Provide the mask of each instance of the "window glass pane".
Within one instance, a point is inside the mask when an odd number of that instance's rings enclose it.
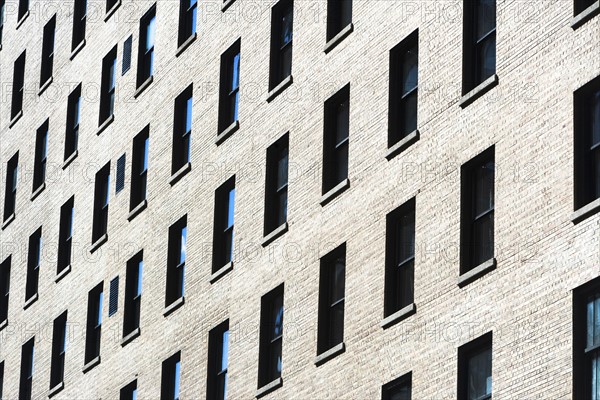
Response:
[[[108,73],[109,83],[108,87],[109,91],[113,90],[115,88],[116,74],[116,58],[114,58],[111,63],[109,68],[110,68]]]
[[[416,48],[412,48],[404,54],[404,57],[402,71],[402,94],[404,94],[416,87],[418,83],[418,56]]]
[[[179,399],[180,385],[180,361],[177,361],[175,365],[174,372],[174,384],[173,388],[175,389],[173,391],[174,397],[172,397],[176,400]]]
[[[142,289],[142,277],[143,265],[143,261],[138,262],[137,278],[135,294],[133,295],[137,296],[141,295]]]
[[[595,352],[589,361],[591,365],[590,377],[591,387],[589,390],[591,391],[591,400],[600,400],[600,352]]]
[[[417,90],[403,99],[402,104],[402,134],[405,135],[409,134],[417,129],[417,96],[418,98]]]
[[[331,347],[340,343],[343,341],[344,310],[344,302],[339,303],[331,309],[330,322],[330,343],[329,343]]]
[[[479,82],[481,82],[493,75],[495,73],[496,65],[496,43],[495,34],[492,34],[491,36],[485,39],[485,41],[480,44],[477,49],[477,62],[479,66]]]
[[[278,226],[282,225],[286,220],[287,222],[287,210],[288,202],[287,189],[285,189],[278,193],[278,218],[277,222],[278,222],[277,226]]]
[[[73,235],[73,230],[74,212],[74,207],[71,207],[70,212],[68,225],[67,238],[71,238]]]
[[[184,133],[191,131],[192,125],[192,107],[193,97],[191,96],[187,99],[186,104],[186,120],[185,131]]]
[[[273,315],[272,314],[273,327],[272,338],[275,338],[281,336],[283,332],[283,296],[277,296],[273,301],[273,309],[272,307]]]
[[[592,95],[591,106],[592,111],[591,116],[592,122],[591,120],[592,140],[592,146],[600,144],[600,90]]]
[[[414,262],[412,261],[399,268],[396,274],[397,280],[396,284],[397,292],[398,310],[412,303],[414,298],[413,288],[414,276]]]
[[[288,153],[287,148],[284,149],[282,149],[280,158],[278,159],[277,166],[277,189],[281,188],[288,183]]]
[[[13,191],[16,189],[18,180],[18,168],[15,164],[13,171],[12,172],[12,187]]]
[[[228,367],[228,359],[229,337],[229,330],[225,330],[222,335],[222,351],[221,364],[220,371],[225,371]]]
[[[292,46],[290,45],[284,48],[281,53],[280,58],[280,68],[279,72],[280,74],[279,78],[282,80],[291,74],[292,56]]]
[[[78,126],[79,125],[80,117],[80,111],[81,97],[77,97],[74,108],[74,127]]]
[[[473,251],[472,266],[476,266],[492,258],[493,254],[493,212],[492,212],[474,222],[473,227],[473,243],[467,244],[473,247]]]
[[[414,249],[415,215],[414,211],[410,211],[410,212],[403,214],[399,219],[396,225],[397,229],[396,236],[397,234],[398,247],[397,264],[398,264],[414,256]]]
[[[146,29],[146,51],[150,50],[154,45],[155,39],[155,27],[156,29],[155,22],[156,18],[157,17],[153,16],[148,23]]]
[[[281,47],[282,47],[291,42],[293,37],[293,16],[292,7],[288,7],[285,11],[285,13],[282,17],[281,24]]]
[[[185,262],[186,260],[187,248],[187,226],[186,226],[182,228],[181,232],[180,253],[180,257],[179,262],[180,264]]]
[[[279,339],[273,343],[272,342],[270,354],[271,360],[269,360],[271,369],[269,372],[269,377],[273,379],[281,376],[282,366],[282,339]]]
[[[592,181],[592,185],[595,185],[595,188],[594,198],[600,198],[600,147],[596,148],[592,157],[593,158],[592,162],[593,164],[592,166],[593,176],[595,176],[595,184]]]
[[[240,57],[240,53],[238,52],[233,56],[232,65],[232,75],[231,88],[229,89],[233,90],[239,87],[239,77]]]
[[[348,142],[340,147],[337,151],[337,158],[335,167],[337,167],[336,172],[337,173],[336,180],[336,184],[342,181],[348,177]]]
[[[228,196],[228,206],[226,220],[226,228],[233,226],[234,222],[234,214],[235,192],[235,188],[229,191]]]
[[[132,391],[132,400],[137,400],[137,388],[134,388]]]
[[[492,362],[492,356],[491,349],[488,348],[483,350],[469,358],[468,363],[468,400],[476,400],[483,396],[491,394],[492,378],[491,372]]]
[[[477,29],[477,40],[480,39],[496,27],[496,0],[479,0],[479,3],[477,7],[477,23],[476,21]]]
[[[336,144],[338,144],[344,139],[348,138],[349,126],[349,102],[347,99],[340,103],[337,109],[336,122]]]
[[[386,397],[386,400],[411,400],[411,393],[410,386],[408,385],[401,385],[403,386],[398,386],[390,389],[390,391],[388,397]]]
[[[474,216],[477,216],[486,211],[493,209],[494,205],[494,162],[486,162],[486,163],[478,167],[474,170],[475,178],[475,189],[474,193],[475,197],[475,203]]]
[[[144,147],[143,152],[144,150],[142,165],[142,172],[146,171],[148,167],[148,158],[149,142],[149,138],[146,138],[144,142]]]
[[[103,292],[101,292],[98,294],[97,303],[97,307],[96,311],[97,315],[97,326],[100,326],[102,323],[102,319],[103,299]]]
[[[332,283],[331,292],[331,302],[333,303],[344,298],[345,276],[345,259],[341,258],[336,259],[333,267],[333,271],[331,283]]]

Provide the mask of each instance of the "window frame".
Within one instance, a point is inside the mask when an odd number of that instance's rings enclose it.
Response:
[[[57,277],[64,271],[68,269],[71,264],[74,220],[74,196],[71,196],[71,198],[61,206],[60,212],[59,231],[59,239],[57,255]]]
[[[87,365],[100,357],[102,329],[102,319],[104,303],[104,297],[103,282],[101,282],[88,293],[88,303],[85,346],[85,364]]]
[[[137,400],[137,379],[136,379],[131,382],[125,386],[121,388],[119,398],[119,400]],[[134,395],[135,392],[135,397]]]
[[[189,40],[196,35],[197,27],[197,11],[198,9],[197,4],[197,0],[180,0],[179,22],[178,39],[178,47],[184,45],[188,39]],[[184,4],[187,3],[187,6]],[[189,4],[193,2],[193,4]]]
[[[140,328],[141,312],[142,285],[144,262],[143,249],[127,261],[126,272],[126,280],[124,304],[123,325],[123,339]]]
[[[188,165],[191,159],[191,138],[193,126],[193,84],[191,84],[176,97],[174,104],[174,113],[172,157],[171,174],[174,175]],[[188,120],[190,125],[188,130]]]
[[[32,384],[35,367],[35,335],[26,342],[22,345],[21,352],[21,365],[20,372],[19,395],[19,399],[24,400],[32,400]]]
[[[165,308],[174,304],[180,299],[184,298],[185,288],[185,272],[187,260],[187,232],[188,227],[186,214],[169,227],[169,234],[168,251],[166,284],[165,303]],[[185,260],[181,261],[182,253]],[[184,246],[186,250],[185,253],[183,252]],[[185,245],[183,242],[185,237]]]
[[[82,85],[80,82],[75,89],[69,94],[67,102],[67,115],[65,139],[64,161],[69,160],[78,150],[79,133],[81,114],[81,99],[82,101],[81,92]]]
[[[29,240],[27,264],[25,299],[25,303],[27,304],[32,301],[37,297],[39,288],[39,272],[42,260],[43,249],[42,238],[42,227],[39,227],[34,233],[30,235]]]
[[[228,366],[223,369],[222,364],[224,357],[228,362],[229,338],[229,320],[227,319],[209,331],[207,375],[207,399],[216,399],[225,400],[227,389],[227,380]],[[228,343],[225,347],[224,338],[226,331]],[[225,349],[228,353],[224,356]]]
[[[94,207],[92,233],[92,245],[103,238],[104,235],[107,235],[108,223],[108,217],[110,194],[110,161],[96,173],[95,180]]]
[[[492,382],[492,389],[491,393],[472,400],[488,400],[492,399],[493,393],[493,336],[492,331],[490,331],[465,344],[461,345],[458,349],[458,368],[457,387],[458,399],[468,399],[469,368],[468,363],[473,356],[479,354],[489,348],[491,355],[490,367]]]
[[[271,28],[270,51],[269,91],[273,90],[287,78],[292,76],[293,44],[293,13],[294,5],[293,0],[280,0],[271,8]],[[291,38],[288,42],[283,43],[284,18],[291,15]],[[289,47],[289,73],[286,74],[282,69],[286,62],[285,58],[288,50]]]
[[[326,194],[338,185],[348,179],[349,173],[349,146],[350,124],[350,84],[348,83],[325,102],[324,107],[324,129],[323,152],[323,164],[322,195]],[[343,128],[339,126],[338,122],[340,118],[340,114],[344,112],[344,103],[347,103],[347,120],[346,122],[348,129],[344,137],[337,138]]]
[[[213,236],[213,255],[212,270],[213,274],[225,267],[234,260],[234,241],[235,211],[236,185],[236,176],[233,175],[217,188],[215,192]],[[233,192],[233,206],[230,202],[231,192]],[[227,253],[228,248],[225,246],[229,243],[230,247],[229,256]],[[232,224],[228,223],[231,218]]]
[[[403,400],[410,400],[412,396],[412,371],[411,371],[387,383],[382,386],[382,391],[381,400],[392,400],[392,396],[396,393],[389,393],[399,388],[408,388],[408,397]]]
[[[132,155],[131,189],[130,192],[130,212],[143,203],[147,198],[148,163],[149,159],[149,132],[150,128],[148,124],[142,131],[135,136],[133,140]]]
[[[268,235],[276,230],[287,222],[287,210],[289,179],[289,133],[286,133],[274,143],[267,148],[265,183],[265,206],[264,229],[264,236]],[[285,162],[285,182],[280,184],[279,167],[281,162]],[[282,202],[281,197],[285,197],[285,209],[281,209]]]
[[[339,345],[344,343],[345,296],[346,264],[346,243],[343,243],[328,253],[320,259],[319,298],[317,353],[319,355],[323,354]],[[332,286],[335,282],[335,272],[337,265],[339,259],[343,261],[343,282],[341,288],[336,288],[344,295],[339,299],[333,299]],[[335,321],[332,317],[334,308],[341,305],[342,314],[342,322],[341,326],[335,326]],[[335,335],[339,335],[341,340],[334,343]],[[333,332],[338,328],[339,332]]]
[[[34,159],[34,168],[32,193],[34,193],[44,185],[46,176],[49,129],[49,119],[46,120],[38,129],[36,133],[36,137]]]
[[[326,32],[327,30],[326,41],[328,42],[332,40],[346,28],[352,24],[352,9],[353,7],[352,0],[328,0],[327,5],[327,23]],[[347,21],[343,20],[346,15]]]
[[[71,48],[72,53],[85,43],[85,39],[87,16],[87,0],[74,0],[73,21]],[[74,56],[72,54],[71,58]]]
[[[156,2],[142,17],[140,20],[139,42],[138,53],[138,61],[136,82],[136,86],[138,89],[147,81],[153,77],[154,67],[154,53],[156,24]],[[152,46],[148,49],[148,43],[149,39],[148,34],[148,29],[153,29],[153,41]]]
[[[18,16],[17,20],[18,22],[22,21],[29,11],[29,0],[19,0],[18,7]]]
[[[100,101],[99,126],[101,127],[114,116],[114,110],[116,98],[117,59],[117,45],[115,45],[105,56],[102,61],[102,69],[101,84]],[[112,71],[112,77],[110,76]]]
[[[55,48],[56,22],[56,13],[49,20],[44,27],[43,32],[40,79],[40,88],[44,87],[50,80],[53,74],[53,63]]]
[[[179,400],[179,395],[181,375],[181,351],[179,351],[163,361],[162,365],[161,382],[161,400]]]
[[[258,374],[258,390],[281,378],[282,370],[276,371],[277,367],[273,364],[274,360],[282,359],[285,306],[284,299],[284,285],[283,283],[278,286],[266,294],[262,296],[261,301],[260,328],[259,351]],[[279,321],[280,327],[277,326],[276,307],[280,303],[281,310],[281,321]],[[278,335],[276,332],[278,327],[280,331]]]
[[[8,320],[9,313],[10,287],[11,266],[12,260],[12,255],[8,255],[0,264],[0,326]]]
[[[16,206],[16,198],[18,182],[18,170],[19,172],[18,164],[19,152],[17,151],[9,160],[7,163],[7,169],[5,193],[4,210],[3,220],[5,224],[15,214]]]
[[[23,110],[24,84],[25,80],[26,54],[26,50],[24,50],[14,62],[13,79],[13,87],[11,105],[11,122],[18,118],[19,115]]]
[[[68,338],[67,327],[67,311],[64,311],[61,315],[54,320],[53,327],[52,347],[50,371],[50,390],[64,383],[65,357]]]
[[[219,113],[218,134],[222,133],[239,121],[239,104],[240,82],[241,58],[241,39],[238,38],[221,56],[220,86],[219,95]]]

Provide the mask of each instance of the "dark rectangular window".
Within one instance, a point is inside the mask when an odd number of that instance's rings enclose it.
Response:
[[[21,359],[20,379],[19,394],[19,400],[31,400],[32,396],[32,383],[34,371],[34,349],[35,337],[33,337],[22,346]]]
[[[38,129],[36,135],[35,155],[33,181],[33,192],[44,184],[46,175],[46,174],[48,143],[49,120],[46,120]]]
[[[411,400],[411,390],[412,374],[408,373],[382,386],[382,400]]]
[[[281,377],[282,371],[282,354],[283,326],[284,306],[283,302],[284,288],[283,284],[262,297],[261,302],[260,338],[259,359],[259,370],[258,387],[259,389]]]
[[[209,335],[208,365],[207,390],[207,399],[216,400],[225,400],[227,391],[228,349],[229,351],[229,321],[227,320],[210,330]]]
[[[192,116],[193,92],[193,88],[190,84],[175,100],[173,145],[172,156],[172,174],[174,174],[190,162],[191,150]]]
[[[125,178],[126,158],[126,154],[122,154],[117,160],[116,165],[116,178],[115,193],[117,194],[123,190],[125,186]]]
[[[178,46],[181,46],[185,41],[191,37],[196,33],[197,15],[197,0],[180,0],[179,30],[178,41]]]
[[[124,310],[123,337],[125,337],[140,327],[140,322],[142,283],[143,257],[143,252],[141,251],[127,262]]]
[[[70,94],[68,98],[65,144],[64,160],[68,160],[77,150],[78,146],[81,103],[81,82]]]
[[[339,344],[343,343],[344,319],[345,283],[346,244],[344,243],[321,259],[320,264],[319,310],[318,323],[318,354],[321,354]]]
[[[76,49],[85,39],[86,24],[87,12],[87,0],[74,0],[73,22],[72,43],[72,51]]]
[[[39,271],[42,258],[42,228],[40,227],[37,231],[32,234],[29,239],[29,246],[27,266],[25,301],[26,301],[37,295],[38,291]]]
[[[352,22],[352,0],[328,0],[327,9],[327,41],[332,39]]]
[[[234,229],[234,216],[235,194],[235,175],[229,179],[216,190],[215,195],[214,235],[213,244],[213,264],[212,269],[213,273],[217,271],[233,260]]]
[[[112,10],[115,5],[121,0],[106,0],[106,13],[107,13]]]
[[[289,143],[288,134],[286,134],[267,149],[266,191],[265,206],[265,217],[264,234],[267,235],[283,224],[287,221],[288,181],[288,163]]]
[[[387,215],[386,220],[386,261],[385,284],[385,317],[389,316],[414,302],[414,268],[415,246],[415,199],[413,198]]]
[[[0,48],[2,44],[2,38],[3,30],[5,15],[5,0],[0,0]],[[0,389],[1,391],[1,386]]]
[[[154,51],[156,24],[156,6],[154,5],[142,18],[140,22],[140,37],[138,53],[137,88],[139,87],[148,79],[153,75]]]
[[[146,199],[147,186],[148,164],[149,136],[149,126],[147,126],[133,139],[132,164],[131,195],[130,193],[130,211],[133,210]]]
[[[494,147],[492,146],[462,166],[461,171],[461,263],[460,270],[461,274],[465,273],[487,261],[493,258],[494,252],[494,180],[495,172]]]
[[[269,90],[274,88],[286,78],[291,75],[292,62],[293,30],[293,0],[280,0],[272,9],[271,32],[270,80]]]
[[[181,366],[180,357],[180,352],[178,352],[166,360],[162,364],[162,371],[161,394],[161,400],[179,400],[180,388],[180,370]]]
[[[41,60],[40,87],[44,85],[52,76],[53,68],[53,64],[55,41],[56,15],[55,14],[45,26],[43,32],[42,56]]]
[[[123,54],[122,71],[122,75],[125,75],[127,71],[131,68],[131,64],[133,40],[133,35],[131,35],[124,41],[123,48]]]
[[[240,54],[240,40],[237,40],[221,57],[220,88],[219,115],[219,134],[225,130],[238,120],[239,90]]]
[[[487,400],[492,398],[492,332],[486,334],[458,348],[458,399],[465,400]]]
[[[596,278],[577,288],[573,292],[573,399],[579,399],[596,400],[600,398],[600,278]]]
[[[6,321],[8,318],[9,298],[10,286],[11,261],[12,257],[8,256],[0,265],[0,323]]]
[[[496,73],[496,0],[464,0],[463,67],[463,95],[469,92],[490,77]]]
[[[165,304],[166,307],[173,303],[184,296],[184,281],[187,247],[187,216],[184,216],[169,228],[168,257]]]
[[[112,116],[113,116],[114,112],[116,80],[116,67],[117,45],[103,58],[102,65],[102,75],[100,93],[100,102],[99,125],[101,125]]]
[[[418,89],[418,30],[411,34],[390,51],[390,82],[389,105],[388,148],[392,146],[417,129]]]
[[[577,15],[581,13],[587,9],[597,2],[597,0],[575,0],[574,3],[574,14]]]
[[[94,243],[101,238],[107,233],[108,219],[108,212],[110,188],[110,161],[101,170],[96,173],[95,180],[94,210],[92,235],[92,243]]]
[[[50,388],[51,390],[63,382],[64,378],[65,356],[67,341],[67,311],[66,311],[54,320],[53,331],[52,348]]]
[[[11,109],[11,120],[15,118],[22,110],[23,103],[24,89],[25,64],[26,56],[26,51],[24,50],[14,63],[12,96]]]
[[[323,177],[323,195],[333,188],[348,178],[349,124],[350,98],[350,85],[346,86],[325,102],[324,125]]]
[[[20,21],[25,15],[29,10],[29,0],[19,0],[18,15],[18,21]]]
[[[134,380],[120,390],[120,395],[119,400],[137,400],[137,380]]]
[[[103,283],[101,283],[89,292],[88,297],[87,324],[86,333],[85,356],[85,362],[86,364],[100,356],[101,331],[103,303]]]
[[[58,251],[58,256],[57,275],[70,266],[71,260],[73,241],[74,202],[74,195],[61,207],[60,212],[59,238]]]
[[[7,221],[15,212],[16,195],[18,178],[18,152],[8,161],[7,165],[6,186],[3,221]]]
[[[0,362],[0,398],[3,398],[4,379],[4,361]]]
[[[575,206],[576,210],[600,198],[600,75],[574,93],[574,109],[575,179]]]
[[[115,314],[118,310],[118,305],[119,283],[119,276],[116,276],[110,281],[109,286],[108,314],[109,318],[110,317]]]

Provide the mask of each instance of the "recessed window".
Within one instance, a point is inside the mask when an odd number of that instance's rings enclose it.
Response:
[[[107,234],[109,197],[110,191],[110,161],[101,170],[96,173],[95,180],[94,211],[93,215],[92,240],[92,245],[100,239]]]
[[[87,0],[74,0],[73,22],[72,45],[72,51],[78,48],[82,44],[85,39],[86,24],[87,14]]]
[[[492,333],[490,332],[462,346],[458,350],[458,398],[468,400],[488,400],[492,398]]]
[[[181,46],[185,41],[191,37],[196,33],[197,15],[197,0],[180,0],[179,32],[178,41],[178,46]]]
[[[22,110],[23,103],[24,87],[25,65],[26,55],[26,51],[24,51],[16,60],[14,64],[12,96],[11,109],[11,120],[15,119]]]
[[[323,174],[323,195],[348,178],[349,124],[350,98],[350,84],[346,86],[325,102],[324,129]]]
[[[111,117],[114,113],[116,78],[116,66],[117,46],[115,46],[104,58],[102,62],[102,74],[100,100],[100,110],[99,125],[101,125]]]
[[[345,243],[321,258],[320,265],[319,310],[318,323],[318,339],[317,348],[318,354],[321,354],[344,342],[343,341],[344,322],[345,284],[346,244]]]
[[[265,204],[265,219],[264,234],[267,235],[279,227],[287,221],[288,189],[288,155],[289,151],[288,138],[288,134],[286,134],[267,149],[266,193]]]
[[[143,16],[140,22],[140,36],[138,56],[137,87],[140,87],[148,79],[153,75],[154,55],[155,34],[156,28],[156,6],[152,6],[150,10]]]
[[[600,375],[600,279],[597,278],[573,290],[573,399],[598,399],[600,395],[600,383],[598,379]]]
[[[15,212],[16,195],[18,178],[18,152],[8,161],[7,165],[6,186],[5,195],[4,210],[3,221],[7,221]]]
[[[191,84],[175,99],[174,122],[173,148],[172,155],[172,174],[174,174],[190,162],[191,144],[192,121],[193,88]]]
[[[19,390],[19,399],[24,400],[32,400],[32,384],[34,372],[34,359],[35,337],[33,337],[22,346],[21,357],[20,381]]]
[[[495,74],[496,70],[496,0],[464,0],[464,27],[463,50],[463,95],[467,93]]]
[[[59,237],[57,275],[58,275],[70,266],[72,257],[73,235],[74,207],[74,195],[60,208],[60,213]]]
[[[286,78],[291,76],[292,63],[293,29],[293,0],[281,0],[272,8],[271,33],[271,47],[270,76],[269,91],[274,88]]]
[[[352,0],[328,0],[327,9],[327,41],[331,40],[352,22]]]
[[[41,227],[29,237],[29,248],[27,266],[25,298],[26,302],[38,294],[38,286],[40,265],[42,260],[42,229]]]
[[[103,283],[101,283],[89,292],[88,297],[87,324],[85,350],[85,364],[87,364],[100,356],[101,333],[102,321],[103,299]]]
[[[479,266],[483,263],[492,259],[494,255],[494,180],[495,172],[494,147],[492,146],[462,166],[461,171],[461,265],[460,272],[463,274]]]
[[[77,150],[78,146],[81,103],[81,82],[70,94],[68,98],[67,111],[66,131],[65,138],[65,144],[64,161],[68,160]]]
[[[228,364],[229,342],[229,319],[209,331],[208,375],[207,382],[207,399],[216,400],[225,400],[227,392],[227,378]]]
[[[48,144],[48,140],[49,120],[46,120],[38,129],[36,135],[35,159],[34,162],[33,187],[34,192],[44,184],[46,175]]]
[[[18,13],[18,21],[20,21],[26,14],[29,10],[29,0],[19,0]]]
[[[382,386],[382,400],[411,400],[411,395],[412,374],[408,373]]]
[[[597,3],[597,0],[575,0],[574,3],[574,14],[577,15],[581,13],[590,7],[594,4]]]
[[[261,302],[260,348],[259,351],[259,376],[258,387],[259,389],[281,377],[282,371],[282,354],[283,326],[284,306],[283,302],[284,288],[283,284],[262,297]]]
[[[180,357],[180,352],[178,352],[162,363],[162,371],[161,394],[161,400],[179,400],[180,388],[180,370],[181,366]]]
[[[187,250],[187,216],[184,216],[169,228],[168,258],[167,269],[165,307],[167,307],[184,296],[184,283],[185,269]]]
[[[146,200],[147,190],[148,161],[149,139],[149,125],[133,139],[132,175],[131,182],[130,207],[130,211],[133,210],[145,200]]]
[[[134,380],[120,390],[120,395],[119,400],[137,400],[137,380]]]
[[[219,133],[221,133],[231,126],[234,122],[238,121],[239,89],[240,55],[240,40],[237,40],[221,57],[220,91],[219,112]]]
[[[143,254],[142,250],[127,262],[126,280],[123,327],[123,337],[127,337],[131,333],[138,329],[140,325],[141,302],[142,288]]]
[[[12,257],[8,256],[0,265],[0,323],[8,320],[9,296],[10,288],[10,284],[11,262]]]
[[[415,247],[415,199],[413,198],[386,216],[386,261],[385,284],[385,317],[389,316],[414,302],[414,269]]]
[[[45,26],[43,32],[42,54],[41,61],[40,86],[41,87],[52,77],[55,39],[56,14],[50,20]]]
[[[54,320],[53,328],[52,347],[52,354],[50,372],[50,389],[53,389],[64,381],[65,356],[67,341],[67,310]]]
[[[215,195],[215,209],[213,251],[213,266],[212,271],[215,273],[227,264],[232,261],[233,255],[234,233],[234,216],[235,194],[235,176],[233,176],[216,190]]]

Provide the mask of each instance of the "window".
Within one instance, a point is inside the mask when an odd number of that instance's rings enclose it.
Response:
[[[494,154],[493,146],[462,166],[461,171],[461,267],[461,275],[492,259],[494,252],[494,177],[495,173]]]
[[[149,126],[148,126],[143,130],[134,138],[133,143],[132,172],[130,202],[130,211],[134,210],[139,205],[146,200],[147,184],[148,162],[149,138]]]
[[[282,355],[283,325],[284,307],[283,302],[284,286],[283,284],[262,297],[261,302],[260,348],[259,349],[259,374],[258,387],[259,389],[273,382],[281,377],[282,369]]]
[[[325,103],[324,138],[323,181],[323,194],[328,192],[342,182],[348,178],[348,159],[349,137],[349,109],[350,87],[348,84]]]
[[[226,400],[227,384],[228,354],[229,344],[229,321],[227,320],[209,331],[209,344],[207,390],[207,399],[222,400]]]
[[[264,230],[265,236],[272,232],[287,221],[288,182],[288,154],[289,150],[288,141],[288,134],[286,134],[267,149],[266,193],[265,206],[265,223]]]
[[[413,374],[409,373],[386,384],[382,387],[382,400],[411,400],[411,385],[412,375]]]
[[[65,143],[65,147],[64,160],[66,161],[70,159],[70,157],[74,155],[78,147],[79,131],[81,104],[81,82],[70,94],[68,98]]]
[[[45,181],[47,160],[49,120],[46,120],[38,129],[36,135],[35,159],[34,162],[33,187],[33,193],[43,185]]]
[[[87,6],[87,0],[74,0],[73,22],[72,45],[72,51],[75,51],[78,47],[84,43],[85,37],[86,26]]]
[[[414,302],[414,268],[415,246],[415,199],[413,198],[387,215],[386,220],[386,261],[385,284],[385,317],[389,316]]]
[[[418,31],[415,31],[390,51],[390,73],[389,116],[388,147],[391,147],[413,132],[417,130],[418,88]]]
[[[4,398],[1,396],[3,396],[4,378],[4,361],[0,362],[0,398]]]
[[[34,371],[34,349],[35,337],[33,337],[22,346],[21,359],[20,381],[19,392],[19,400],[31,400],[32,396],[32,383]]]
[[[63,382],[64,376],[65,356],[67,341],[67,311],[66,311],[54,320],[53,330],[52,349],[51,369],[50,388],[51,390]]]
[[[496,0],[464,0],[464,7],[463,71],[463,95],[467,93],[495,74],[496,68]]]
[[[17,59],[14,64],[13,87],[12,93],[11,114],[11,120],[15,120],[19,115],[22,111],[24,90],[25,63],[26,57],[26,51],[23,51]]]
[[[16,196],[18,177],[18,152],[8,161],[7,165],[6,188],[5,195],[4,212],[3,221],[6,222],[14,215],[15,211]]]
[[[156,11],[156,6],[154,5],[142,18],[140,22],[140,36],[138,55],[137,88],[138,88],[148,80],[153,74],[154,55]]]
[[[57,275],[59,275],[69,267],[71,263],[72,248],[73,242],[73,231],[74,209],[74,195],[61,207],[60,214],[59,236],[58,255]]]
[[[9,296],[10,286],[11,256],[8,256],[0,265],[0,324],[8,320]]]
[[[327,41],[330,41],[352,22],[352,0],[328,0],[327,9]]]
[[[179,400],[180,384],[180,352],[178,352],[162,363],[162,373],[161,396],[161,400]]]
[[[37,231],[32,234],[29,239],[29,249],[27,266],[25,302],[33,301],[33,299],[38,295],[38,288],[39,272],[42,256],[42,228],[40,227]]]
[[[573,290],[573,399],[591,399],[596,400],[600,398],[600,279],[597,278]]]
[[[137,400],[137,380],[134,380],[126,386],[121,389],[120,391],[120,395],[119,400]]]
[[[103,297],[103,283],[100,283],[88,293],[88,298],[87,322],[85,352],[85,365],[93,361],[100,356],[101,327],[102,323]]]
[[[221,57],[220,99],[219,104],[219,133],[223,132],[238,120],[239,90],[240,53],[240,40],[237,40]]]
[[[100,113],[99,124],[100,126],[113,116],[114,112],[116,77],[116,60],[117,46],[115,46],[104,58],[102,62],[102,75],[100,99]]]
[[[43,33],[42,55],[41,62],[40,87],[44,86],[52,76],[53,68],[53,63],[55,40],[56,14],[55,14],[45,26]]]
[[[178,46],[182,45],[196,33],[197,15],[197,0],[180,0],[179,30],[178,41]]]
[[[165,307],[169,306],[184,296],[184,280],[186,259],[187,247],[187,216],[184,216],[169,228],[168,259],[166,285]]]
[[[577,210],[591,203],[600,198],[600,76],[599,76],[576,91],[574,95],[574,128],[575,136],[574,140],[575,148],[575,209]]]
[[[322,354],[338,345],[343,343],[344,317],[345,287],[345,269],[346,245],[343,244],[322,258],[320,264],[319,312],[318,333],[318,354]]]
[[[577,15],[581,13],[590,7],[598,1],[596,0],[575,0],[574,3],[574,9],[575,15]]]
[[[95,180],[94,210],[93,225],[92,234],[93,232],[92,241],[93,245],[107,234],[109,197],[110,189],[110,161],[101,170],[96,173]]]
[[[183,91],[175,100],[173,148],[172,157],[172,175],[178,172],[190,162],[191,144],[192,116],[193,92],[193,87],[191,85]]]
[[[20,21],[25,17],[29,10],[29,0],[19,0],[18,15],[18,21]]]
[[[214,229],[213,252],[213,265],[212,270],[214,274],[233,260],[234,232],[234,215],[235,193],[235,176],[233,176],[216,190],[215,195],[215,208]]]
[[[106,13],[109,13],[119,2],[120,4],[120,0],[106,0]]]
[[[142,286],[143,252],[141,251],[127,262],[126,281],[124,309],[123,334],[123,337],[126,337],[140,327],[140,316],[141,304]]]
[[[281,0],[272,8],[271,35],[271,49],[270,76],[269,91],[278,86],[283,80],[291,75],[292,62],[293,18],[293,0]]]
[[[458,348],[458,399],[473,400],[486,400],[492,398],[492,333],[490,332]]]
[[[2,41],[2,37],[4,21],[5,13],[5,0],[0,0],[0,47],[1,49]],[[1,391],[1,386],[0,389]]]

